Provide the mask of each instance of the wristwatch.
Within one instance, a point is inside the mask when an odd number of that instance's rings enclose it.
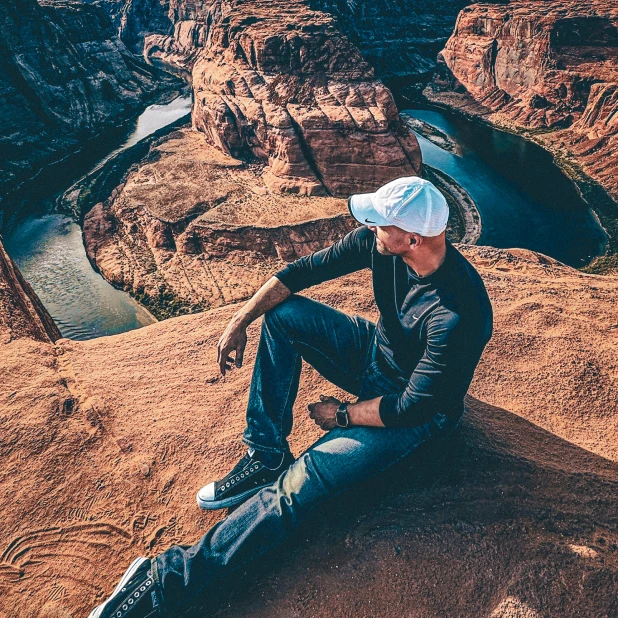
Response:
[[[344,428],[350,426],[350,420],[348,410],[348,402],[341,403],[336,412],[336,422],[338,426]]]

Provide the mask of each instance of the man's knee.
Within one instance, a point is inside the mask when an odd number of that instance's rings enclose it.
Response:
[[[299,457],[280,477],[276,487],[278,505],[281,512],[293,527],[302,519],[303,515],[325,499],[330,494],[330,488],[323,475],[319,470],[314,453],[308,451]]]
[[[272,326],[285,328],[292,325],[294,320],[298,320],[299,314],[303,309],[309,299],[295,294],[293,294],[264,313],[264,319],[263,324],[272,327]]]

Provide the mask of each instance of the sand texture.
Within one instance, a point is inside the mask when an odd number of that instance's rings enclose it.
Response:
[[[617,615],[618,547],[618,416],[616,412],[618,307],[615,302],[618,278],[584,274],[527,251],[460,246],[485,279],[496,313],[495,336],[487,347],[471,388],[462,429],[440,453],[425,453],[407,460],[389,475],[368,481],[324,507],[278,550],[251,565],[241,587],[223,586],[195,616],[273,617],[308,616],[530,617],[613,616]],[[1,343],[0,372],[4,384],[0,401],[0,488],[4,508],[0,528],[0,616],[82,617],[111,591],[120,575],[135,555],[154,555],[174,543],[194,543],[224,512],[204,514],[195,507],[195,491],[228,469],[244,451],[240,440],[259,324],[251,324],[244,366],[221,378],[215,365],[216,343],[235,306],[231,305],[199,314],[179,317],[121,335],[82,342],[60,339],[55,345],[34,339],[28,332]],[[368,273],[363,272],[309,290],[307,294],[353,314],[376,317]],[[322,393],[344,395],[305,366],[291,443],[296,456],[323,433],[306,414],[306,404]]]

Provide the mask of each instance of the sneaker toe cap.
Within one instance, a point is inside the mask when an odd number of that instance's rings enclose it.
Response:
[[[197,495],[198,504],[201,500],[201,502],[207,502],[214,501],[215,497],[215,483],[213,482],[201,488]]]

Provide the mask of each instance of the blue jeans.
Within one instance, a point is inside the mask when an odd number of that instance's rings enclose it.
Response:
[[[438,412],[429,423],[411,428],[385,428],[358,426],[331,429],[312,445],[271,485],[264,488],[211,528],[200,541],[191,547],[173,546],[153,560],[157,592],[163,607],[170,612],[192,602],[203,589],[277,545],[319,504],[329,497],[340,493],[352,484],[384,470],[429,441],[444,437],[459,423]],[[358,316],[349,316],[326,305],[301,296],[293,295],[265,314],[252,379],[243,442],[260,450],[280,453],[288,448],[287,439],[293,424],[292,409],[298,390],[302,359],[309,363],[326,379],[361,399],[371,399],[387,392],[398,392],[407,384],[408,377],[389,374],[377,354],[375,324]]]

